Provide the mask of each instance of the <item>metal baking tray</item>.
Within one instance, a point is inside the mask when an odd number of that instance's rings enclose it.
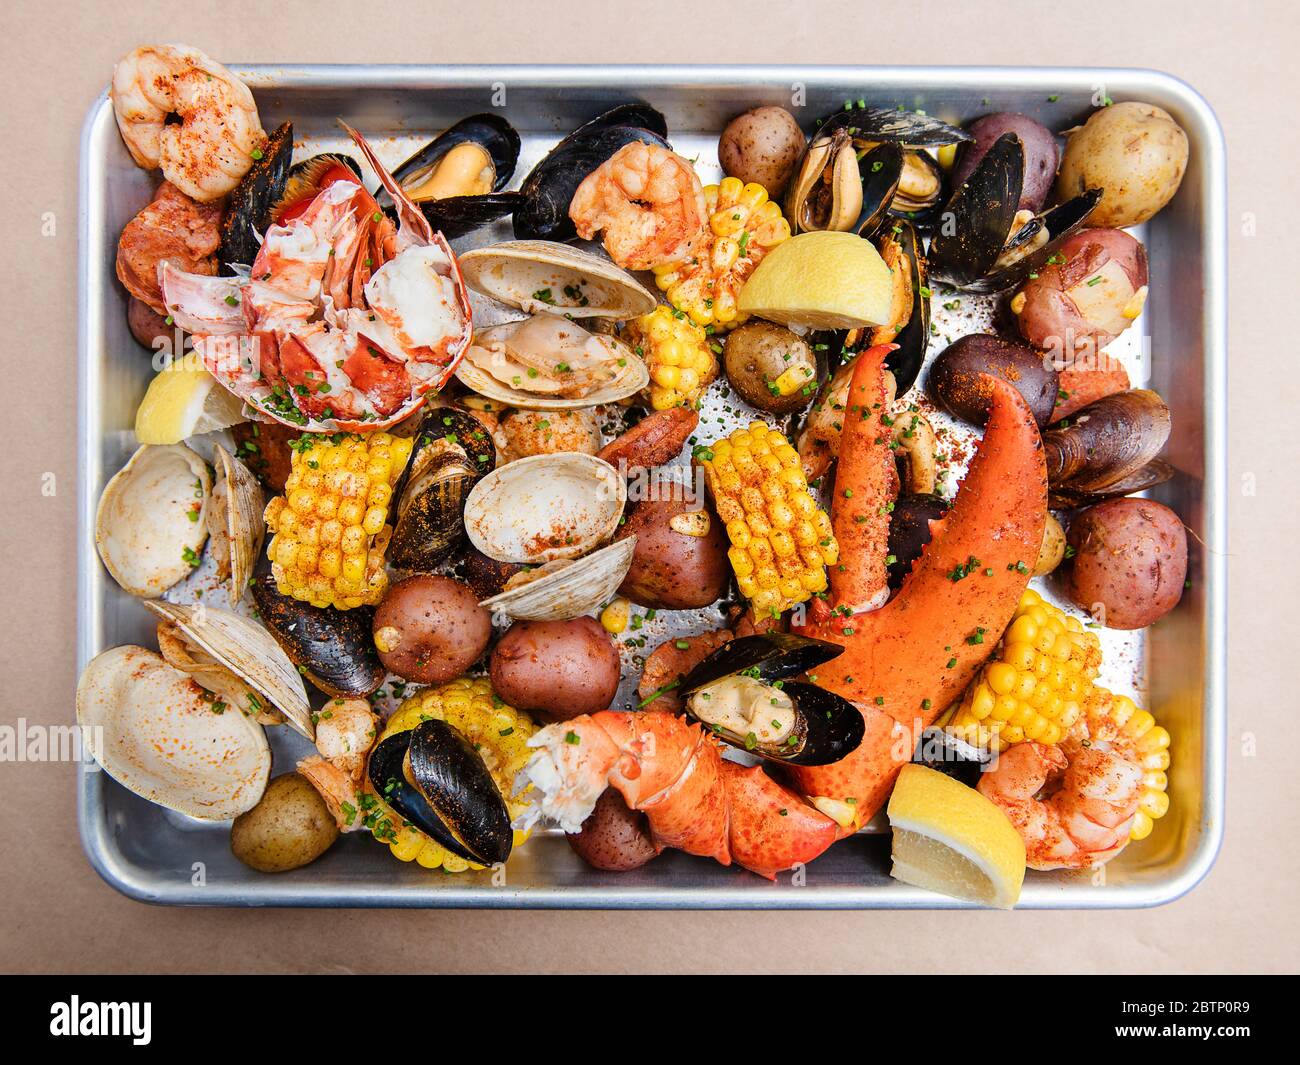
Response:
[[[233,66],[254,91],[266,129],[291,118],[301,154],[342,145],[337,116],[371,135],[388,164],[465,114],[501,107],[525,142],[515,181],[563,134],[612,104],[640,97],[666,112],[675,149],[695,161],[706,181],[716,177],[716,136],[731,115],[762,102],[790,107],[805,126],[849,100],[927,111],[958,123],[992,110],[1025,111],[1058,131],[1076,123],[1102,98],[1147,100],[1173,113],[1192,141],[1189,170],[1174,201],[1139,232],[1150,252],[1150,301],[1119,350],[1136,381],[1158,389],[1174,412],[1168,455],[1179,474],[1153,494],[1179,512],[1191,532],[1190,584],[1178,608],[1146,634],[1104,633],[1109,683],[1139,695],[1173,735],[1170,811],[1146,841],[1130,847],[1095,876],[1029,873],[1019,905],[1024,908],[1141,907],[1171,901],[1197,885],[1214,861],[1223,833],[1225,736],[1226,218],[1224,141],[1211,107],[1191,87],[1163,73],[1128,69],[919,68],[755,66]],[[456,907],[865,909],[958,908],[964,904],[890,879],[888,835],[869,831],[840,843],[796,875],[782,874],[774,884],[738,869],[669,851],[637,872],[615,875],[592,871],[553,833],[534,838],[510,860],[504,878],[489,871],[451,876],[398,862],[361,832],[345,837],[318,862],[291,873],[267,876],[245,868],[230,855],[226,826],[196,821],[149,804],[89,765],[78,777],[79,828],[90,863],[111,886],[137,900],[179,905]],[[90,108],[82,134],[79,281],[80,480],[79,491],[78,667],[107,647],[128,642],[152,643],[152,621],[140,604],[117,588],[101,567],[93,545],[93,513],[102,487],[134,449],[133,415],[152,370],[126,326],[125,295],[113,277],[116,242],[123,225],[149,199],[155,178],[131,164],[105,93]],[[270,730],[279,773],[302,752],[287,729]],[[978,305],[972,322],[936,319],[948,339],[978,327]]]

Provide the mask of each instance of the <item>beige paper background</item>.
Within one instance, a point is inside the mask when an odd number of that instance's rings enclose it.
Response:
[[[1288,2],[1046,5],[1038,2],[797,3],[649,0],[643,3],[364,3],[146,2],[18,4],[8,0],[0,46],[0,124],[4,185],[0,248],[0,433],[0,721],[70,722],[75,681],[75,280],[78,138],[83,115],[119,56],[140,42],[184,40],[228,61],[387,62],[760,62],[1145,66],[1173,72],[1200,90],[1217,110],[1227,134],[1230,173],[1231,347],[1229,789],[1226,844],[1210,878],[1185,899],[1155,911],[1128,913],[851,913],[817,914],[210,911],[152,908],[123,899],[99,881],[82,857],[75,826],[73,769],[65,765],[0,764],[0,967],[6,970],[362,972],[382,970],[525,971],[1112,971],[1297,970],[1300,920],[1300,772],[1292,752],[1297,710],[1296,412],[1300,404],[1293,333],[1297,243],[1295,110],[1300,9]],[[58,236],[41,237],[41,214],[53,211]],[[55,497],[41,495],[44,474],[58,478]],[[1240,754],[1246,733],[1257,738],[1257,756]],[[1243,237],[1239,220],[1249,212],[1257,234]],[[1258,485],[1252,496],[1239,489],[1248,473]]]

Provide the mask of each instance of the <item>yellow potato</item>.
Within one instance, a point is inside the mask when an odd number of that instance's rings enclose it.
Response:
[[[309,864],[331,847],[339,835],[336,822],[316,789],[299,773],[287,773],[271,780],[258,804],[235,819],[231,831],[231,850],[241,862],[261,872],[277,872],[290,870]]]

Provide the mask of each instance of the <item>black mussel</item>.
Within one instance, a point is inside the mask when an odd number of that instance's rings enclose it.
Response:
[[[891,325],[873,330],[867,346],[893,342],[898,347],[886,357],[885,365],[895,378],[895,395],[900,397],[906,394],[916,381],[924,362],[930,336],[931,304],[926,254],[915,227],[905,219],[893,219],[883,227],[877,238],[882,257],[894,272],[895,284],[907,292],[907,314],[898,316]]]
[[[386,804],[417,829],[462,859],[487,866],[507,861],[512,849],[513,835],[508,808],[481,755],[463,734],[445,721],[436,718],[423,721],[413,729],[386,738],[369,754],[368,774],[371,785]]]
[[[1042,433],[1052,506],[1078,506],[1140,491],[1169,479],[1173,468],[1156,457],[1163,450],[1171,431],[1170,410],[1158,394],[1150,390],[1138,389],[1110,394],[1078,410],[1070,418]]]
[[[787,215],[794,231],[824,229],[857,231],[872,237],[888,213],[920,222],[925,221],[942,200],[943,174],[935,158],[924,149],[972,139],[964,131],[920,113],[864,108],[839,112],[819,124],[786,197]]]
[[[502,192],[513,174],[521,146],[518,132],[499,114],[483,113],[460,120],[393,170],[393,176],[434,227],[450,240],[512,213],[522,200],[518,193]],[[386,209],[392,206],[391,197],[382,189],[376,192],[376,201]]]
[[[849,701],[814,684],[791,679],[843,653],[841,645],[782,633],[769,633],[736,639],[713,652],[682,679],[680,686],[686,713],[727,743],[762,758],[792,765],[826,765],[840,760],[862,743],[865,719]]]
[[[940,497],[932,495],[900,495],[896,500],[891,514],[888,538],[888,556],[894,560],[887,565],[887,577],[890,588],[896,592],[931,539],[930,522],[940,520],[949,511],[949,504]]]
[[[990,753],[969,743],[939,727],[932,727],[921,731],[913,757],[913,761],[950,776],[972,787],[976,786],[982,772],[991,764],[993,757]]]
[[[373,609],[366,607],[344,610],[328,607],[317,607],[284,594],[278,589],[267,553],[263,550],[253,574],[252,592],[259,618],[293,663],[316,688],[335,698],[365,697],[377,690],[387,675],[374,646],[372,634]]]
[[[271,222],[285,224],[303,212],[320,191],[333,182],[341,179],[361,183],[362,179],[359,163],[343,153],[322,153],[292,165],[282,193],[271,209]]]
[[[574,193],[585,178],[624,145],[636,141],[670,147],[666,139],[667,125],[663,115],[646,104],[625,104],[594,118],[565,137],[533,168],[520,187],[521,201],[513,216],[514,236],[519,239],[563,241],[577,237],[568,213]]]
[[[250,266],[259,251],[261,237],[272,222],[272,208],[283,195],[291,169],[293,146],[292,123],[285,122],[272,132],[253,164],[230,196],[221,224],[218,260],[223,268],[231,264]]]
[[[1062,242],[1080,228],[1100,201],[1102,190],[1091,189],[1039,216],[1019,208],[1024,171],[1024,147],[1016,133],[1005,133],[991,146],[964,184],[956,190],[943,210],[943,222],[937,226],[929,250],[930,271],[935,278],[967,291],[989,293],[1002,291],[1022,282],[1049,262]]]
[[[387,562],[401,572],[430,572],[448,558],[463,538],[463,508],[471,488],[497,464],[494,442],[482,423],[466,412],[452,408],[432,408],[423,416],[409,463],[397,486],[393,528]]]

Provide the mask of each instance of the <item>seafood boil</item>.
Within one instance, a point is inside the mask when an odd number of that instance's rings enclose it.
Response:
[[[140,642],[101,651],[82,672],[75,708],[98,763],[119,785],[183,817],[229,825],[232,855],[258,873],[309,878],[334,849],[363,852],[375,877],[496,877],[515,856],[672,881],[668,849],[751,878],[813,877],[830,847],[873,869],[859,835],[889,833],[895,879],[979,905],[1014,907],[1025,879],[1089,875],[1171,831],[1168,775],[1175,742],[1116,638],[1177,611],[1193,551],[1178,514],[1153,497],[1180,472],[1166,446],[1179,415],[1128,356],[1154,285],[1139,225],[1177,196],[1188,145],[1172,116],[1148,106],[1080,114],[1075,129],[1053,131],[1028,114],[904,110],[892,101],[851,100],[828,114],[765,105],[734,115],[707,151],[644,99],[604,109],[530,156],[507,108],[458,115],[434,136],[354,128],[347,114],[324,152],[231,71],[190,45],[144,45],[119,61],[109,90],[126,154],[153,181],[116,247],[123,311],[155,373],[135,415],[136,447],[102,488],[92,534],[106,574],[151,624]],[[1129,158],[1088,147],[1127,120],[1161,135]]]

